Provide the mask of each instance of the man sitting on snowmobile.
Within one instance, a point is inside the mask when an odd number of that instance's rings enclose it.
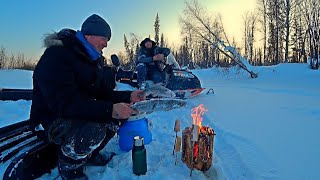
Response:
[[[140,48],[138,52],[138,57],[136,69],[137,71],[137,82],[140,89],[144,89],[146,84],[145,83],[146,80],[152,80],[155,84],[158,83],[163,83],[164,79],[164,76],[160,67],[164,62],[164,58],[168,56],[170,53],[170,49],[166,48],[162,48],[155,45],[157,44],[149,38],[145,38],[140,44]]]

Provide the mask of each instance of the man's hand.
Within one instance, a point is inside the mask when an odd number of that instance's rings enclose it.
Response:
[[[137,91],[133,91],[131,94],[131,98],[130,99],[132,103],[135,103],[140,101],[145,100],[145,94],[143,90],[135,90]]]
[[[130,104],[124,103],[115,103],[117,104],[113,104],[112,118],[113,117],[115,119],[128,119],[131,115],[139,113],[137,111],[133,110],[130,106]]]
[[[153,61],[163,61],[164,59],[164,55],[162,54],[158,54],[154,56],[153,57]]]

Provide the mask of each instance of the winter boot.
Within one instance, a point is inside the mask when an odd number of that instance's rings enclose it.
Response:
[[[88,180],[88,178],[83,172],[83,166],[80,171],[80,169],[79,169],[71,171],[67,171],[61,170],[59,168],[60,177],[61,175],[62,180]]]
[[[65,156],[60,152],[59,156],[58,165],[59,174],[63,180],[69,180],[73,179],[80,180],[88,180],[88,178],[84,173],[84,166],[85,161],[84,159],[76,160],[69,158]]]
[[[146,82],[142,82],[138,84],[139,89],[141,90],[145,90],[147,87],[147,83]]]
[[[140,85],[146,80],[147,76],[148,69],[146,65],[143,63],[139,63],[136,68],[137,74],[137,81],[138,85]]]

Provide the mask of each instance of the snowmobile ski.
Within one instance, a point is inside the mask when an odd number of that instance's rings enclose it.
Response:
[[[212,92],[213,95],[215,92],[213,88],[210,88],[207,92],[206,94],[208,95],[209,94]]]

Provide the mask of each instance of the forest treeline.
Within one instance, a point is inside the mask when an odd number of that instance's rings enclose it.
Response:
[[[223,16],[210,11],[204,8],[199,0],[186,0],[183,15],[179,17],[179,21],[181,33],[181,44],[174,46],[169,44],[165,34],[160,32],[160,14],[155,14],[154,31],[149,37],[155,41],[158,46],[170,48],[178,63],[183,67],[188,67],[189,69],[200,68],[209,68],[215,66],[226,67],[234,65],[229,53],[225,47],[231,46],[235,48],[242,56],[248,60],[251,65],[258,66],[274,65],[280,63],[307,63],[308,58],[312,69],[318,69],[319,63],[320,7],[320,0],[257,0],[255,11],[243,13],[242,20],[241,36],[242,42],[236,42],[234,37],[229,37],[224,28]],[[132,32],[128,35],[124,34],[123,39],[124,51],[117,54],[122,61],[124,69],[134,69],[140,42],[146,37],[140,37],[139,33]],[[33,69],[37,61],[26,58],[22,53],[16,54],[9,54],[5,48],[1,46],[0,53],[0,68],[10,68]]]

